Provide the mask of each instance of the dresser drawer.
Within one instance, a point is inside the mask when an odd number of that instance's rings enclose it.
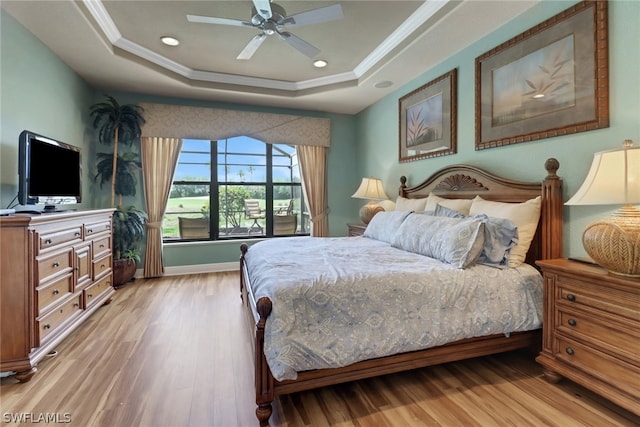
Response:
[[[559,338],[557,341],[557,347],[558,351],[555,356],[559,359],[564,361],[586,373],[592,376],[608,383],[628,394],[634,396],[640,396],[640,366],[628,363],[592,348],[588,347],[569,339]]]
[[[51,248],[60,244],[74,242],[82,240],[82,229],[81,225],[76,227],[43,233],[42,234],[38,233],[38,249],[39,251]]]
[[[96,280],[107,272],[111,269],[112,258],[110,253],[106,255],[93,261],[93,279]]]
[[[586,307],[592,308],[616,315],[625,317],[637,323],[640,310],[640,294],[637,292],[627,292],[621,289],[614,289],[609,286],[589,281],[580,281],[564,276],[559,276],[557,282],[557,303],[559,306]]]
[[[112,276],[107,276],[96,282],[87,288],[83,291],[84,295],[85,308],[90,307],[93,301],[97,301],[101,295],[112,287]]]
[[[51,254],[52,255],[42,256],[37,258],[37,271],[36,276],[38,280],[38,285],[50,278],[57,275],[72,271],[73,257],[73,248],[67,247],[65,250]]]
[[[98,258],[106,253],[111,251],[111,235],[107,235],[100,238],[96,238],[92,243],[93,250],[93,254],[94,258]]]
[[[38,314],[39,315],[43,313],[58,301],[69,296],[73,291],[73,275],[69,273],[41,287],[37,288]]]
[[[80,313],[82,309],[81,302],[82,294],[78,294],[60,306],[55,308],[55,309],[45,316],[38,319],[37,324],[39,333],[40,344],[50,335],[61,325],[67,320],[75,315]]]
[[[558,310],[558,320],[556,327],[559,332],[569,337],[578,339],[601,347],[608,352],[615,353],[629,360],[637,359],[637,355],[640,354],[640,330],[634,329],[632,325],[625,325],[624,319],[617,319],[612,316],[601,318],[592,314],[574,311]]]
[[[107,231],[111,232],[111,221],[103,221],[84,225],[85,234],[85,238],[90,238],[95,235]]]

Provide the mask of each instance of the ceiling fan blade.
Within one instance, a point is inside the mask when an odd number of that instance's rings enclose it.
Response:
[[[187,15],[187,21],[195,23],[200,23],[217,24],[235,26],[245,26],[254,27],[250,22],[232,19],[212,17],[205,16],[191,15]]]
[[[340,4],[336,4],[329,6],[303,12],[289,16],[281,23],[290,27],[307,25],[341,19],[344,17],[342,9]]]
[[[319,49],[313,46],[295,35],[288,32],[278,32],[278,34],[282,40],[303,54],[311,58],[317,55],[320,51]]]
[[[237,57],[238,60],[249,60],[257,50],[266,38],[267,36],[263,33],[252,38],[242,51]]]
[[[270,3],[270,0],[253,0],[253,3],[256,9],[257,13],[261,16],[266,20],[271,18],[272,16],[272,11]]]

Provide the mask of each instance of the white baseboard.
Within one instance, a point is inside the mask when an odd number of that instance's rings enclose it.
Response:
[[[216,263],[210,264],[192,265],[165,267],[165,271],[164,276],[173,276],[194,274],[203,273],[223,272],[232,271],[239,271],[239,262]],[[135,275],[136,278],[143,278],[144,276],[143,269],[137,269]]]

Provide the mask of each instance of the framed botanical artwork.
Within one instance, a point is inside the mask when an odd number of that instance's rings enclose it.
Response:
[[[607,1],[583,1],[476,58],[475,70],[476,74],[476,150],[530,141],[609,127],[608,46]]]
[[[457,153],[457,139],[457,111],[456,106],[457,70],[454,69],[433,80],[399,99],[399,126],[400,130],[399,143],[399,161],[403,162]]]

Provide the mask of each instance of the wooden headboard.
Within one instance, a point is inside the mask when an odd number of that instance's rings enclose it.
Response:
[[[432,192],[441,197],[455,199],[472,199],[478,195],[487,200],[517,203],[541,196],[542,200],[541,209],[541,215],[537,230],[526,257],[526,262],[535,266],[535,260],[558,258],[562,257],[563,221],[562,180],[556,173],[559,168],[559,162],[553,158],[549,158],[544,165],[547,175],[542,182],[532,183],[503,178],[476,167],[468,165],[456,165],[448,166],[436,172],[420,184],[410,187],[406,185],[406,177],[402,175],[399,195],[406,198],[425,198]]]

